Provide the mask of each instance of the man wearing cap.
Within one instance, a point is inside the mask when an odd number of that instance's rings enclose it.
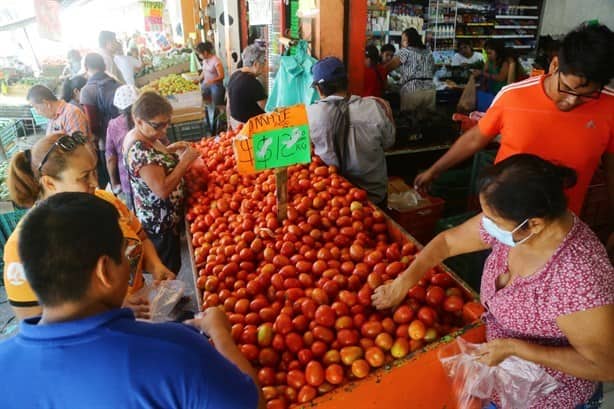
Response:
[[[362,98],[348,93],[348,80],[344,64],[336,57],[326,57],[311,68],[315,86],[320,96],[321,100],[308,107],[308,114],[311,137],[315,152],[327,165],[333,165],[338,167],[342,175],[355,185],[367,191],[369,199],[376,204],[383,207],[386,203],[387,187],[387,171],[384,150],[394,145],[395,130],[389,105],[383,99],[368,97]]]
[[[122,85],[116,91],[114,97],[113,104],[120,111],[120,116],[110,120],[107,128],[105,152],[106,152],[106,164],[113,192],[123,199],[129,208],[133,209],[131,190],[122,150],[123,142],[126,135],[134,126],[131,110],[133,103],[137,100],[139,93],[135,86],[129,85]]]

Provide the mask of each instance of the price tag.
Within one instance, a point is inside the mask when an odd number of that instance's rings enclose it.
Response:
[[[307,115],[305,105],[297,105],[290,107],[282,108],[270,113],[257,116],[248,121],[233,142],[237,166],[240,173],[253,173],[261,170],[279,168],[301,163],[309,163],[311,159],[311,148]]]

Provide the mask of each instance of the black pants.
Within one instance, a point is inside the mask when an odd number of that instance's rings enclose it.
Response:
[[[109,177],[106,164],[106,157],[104,149],[98,149],[98,161],[97,168],[99,188],[104,190],[109,182]]]
[[[180,238],[179,234],[171,231],[156,235],[154,234],[148,234],[148,236],[153,243],[162,262],[167,267],[178,276],[181,266],[181,253]]]

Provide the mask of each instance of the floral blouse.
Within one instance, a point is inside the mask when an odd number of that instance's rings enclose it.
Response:
[[[143,227],[148,234],[160,235],[171,231],[177,233],[183,209],[184,189],[184,180],[181,181],[167,199],[161,199],[154,193],[140,176],[139,172],[144,166],[155,165],[163,168],[166,175],[170,174],[179,162],[177,155],[170,153],[165,153],[157,150],[150,144],[136,140],[125,154],[126,167],[128,171],[130,183],[132,189],[135,211]]]

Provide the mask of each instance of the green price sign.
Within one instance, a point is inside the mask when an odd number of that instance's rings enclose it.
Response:
[[[283,167],[303,163],[309,163],[311,160],[311,153],[309,133],[309,126],[306,124],[290,127],[265,131],[253,135],[254,167],[257,170],[262,170]]]

